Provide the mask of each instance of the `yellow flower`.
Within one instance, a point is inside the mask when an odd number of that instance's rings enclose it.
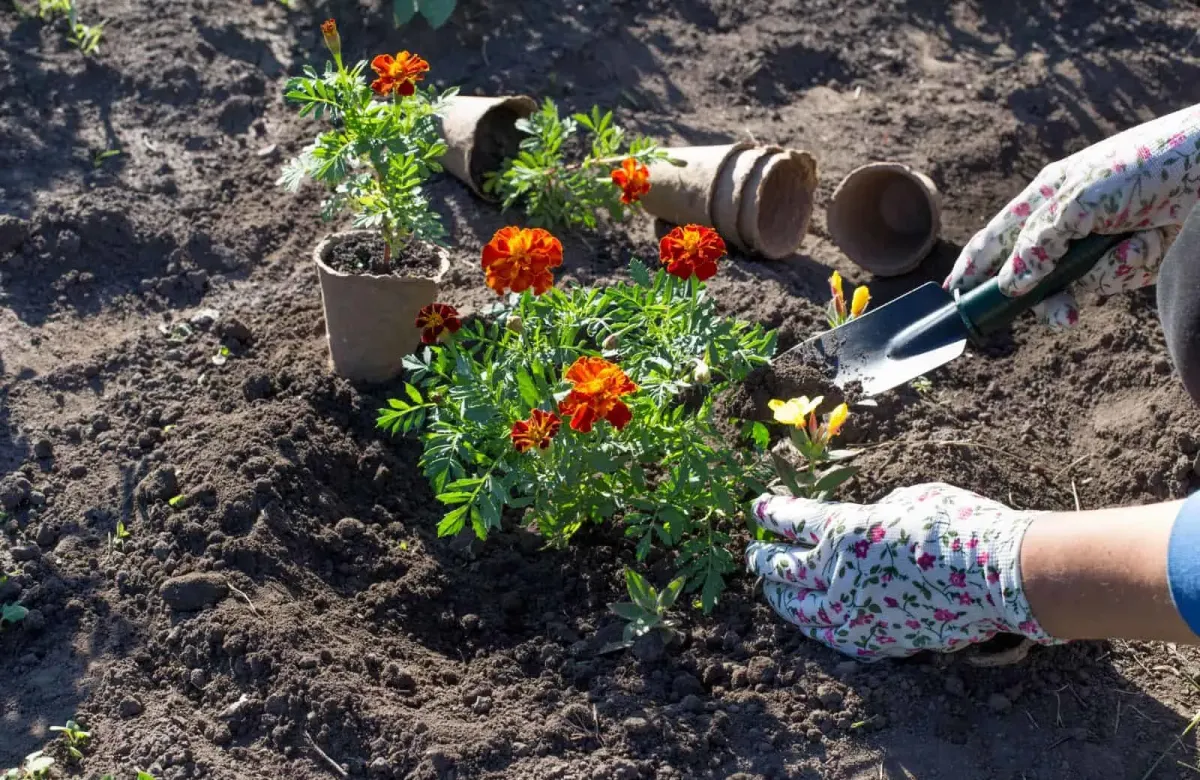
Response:
[[[857,317],[863,313],[869,304],[870,298],[869,290],[867,286],[863,285],[858,287],[854,293],[850,313],[851,318]]]
[[[842,278],[839,272],[834,271],[829,278],[829,283],[834,309],[839,317],[845,317],[845,303]]]
[[[806,424],[806,418],[817,409],[824,398],[820,396],[810,400],[806,397],[793,398],[786,401],[775,399],[769,400],[768,407],[773,411],[775,421],[787,425],[802,427]]]
[[[831,439],[838,434],[844,425],[848,417],[848,408],[847,404],[843,403],[838,406],[830,413],[826,422],[826,439]]]

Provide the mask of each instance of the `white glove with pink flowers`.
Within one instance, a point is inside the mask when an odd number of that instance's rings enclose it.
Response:
[[[764,592],[769,603],[785,619],[797,625],[808,636],[843,653],[868,661],[914,654],[922,650],[955,651],[989,639],[1000,632],[1020,634],[1043,644],[1055,643],[1035,621],[1021,587],[1020,546],[1027,528],[1037,513],[1016,511],[970,492],[940,483],[896,490],[874,505],[861,505],[768,495],[757,498],[752,511],[761,528],[789,540],[785,543],[753,541],[747,549],[748,570],[764,578]]]
[[[1153,284],[1167,248],[1197,201],[1200,188],[1200,106],[1194,106],[1128,130],[1046,167],[1031,184],[966,245],[945,284],[948,289],[969,290],[995,275],[1004,293],[1016,297],[1032,289],[1053,268],[1072,242],[1091,234],[1136,234],[1110,250],[1073,288],[1077,291],[1109,295]],[[1078,318],[1078,305],[1070,291],[1049,297],[1034,309],[1052,328],[1073,325]]]

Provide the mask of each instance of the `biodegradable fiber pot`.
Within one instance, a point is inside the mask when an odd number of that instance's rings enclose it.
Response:
[[[738,216],[746,183],[761,162],[765,162],[766,158],[783,151],[782,147],[768,146],[750,148],[738,151],[730,156],[719,172],[711,206],[712,227],[742,250],[749,250],[748,246],[742,242],[738,229]]]
[[[647,212],[667,222],[679,225],[694,224],[713,226],[711,209],[718,182],[718,175],[729,158],[735,153],[751,148],[751,144],[740,142],[722,145],[674,148],[665,150],[671,158],[685,164],[677,165],[662,160],[649,165],[651,188],[641,201]]]
[[[526,96],[492,97],[460,96],[451,99],[439,120],[442,136],[448,148],[442,162],[450,173],[465,183],[479,196],[489,198],[482,190],[484,173],[499,170],[505,159],[517,155],[523,134],[515,126],[516,122],[531,115],[537,108],[536,101]]]
[[[742,243],[765,258],[775,260],[789,256],[799,248],[807,231],[811,217],[817,180],[817,163],[810,153],[792,150],[786,150],[758,160],[742,188],[738,201],[737,232]]]
[[[379,236],[374,231],[352,230],[330,235],[315,248],[314,257],[318,270],[328,342],[333,369],[338,374],[354,381],[381,382],[400,374],[404,357],[419,349],[421,334],[414,323],[421,308],[435,301],[438,291],[438,284],[450,267],[449,253],[436,245],[437,270],[415,271],[412,276],[345,273],[328,265],[333,252],[345,242]],[[393,258],[393,263],[403,270],[405,257]]]
[[[877,276],[896,276],[914,270],[930,252],[939,236],[941,203],[936,185],[925,175],[905,165],[892,162],[879,162],[865,165],[851,172],[839,185],[827,210],[827,223],[832,239],[854,263]]]

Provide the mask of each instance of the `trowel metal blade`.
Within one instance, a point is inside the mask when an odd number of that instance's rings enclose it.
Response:
[[[952,296],[935,283],[928,283],[839,327],[815,337],[789,350],[791,357],[822,369],[833,384],[842,388],[854,382],[860,383],[863,396],[873,396],[906,383],[947,363],[963,354],[969,335],[966,325],[957,316],[947,317],[947,307],[955,307]]]

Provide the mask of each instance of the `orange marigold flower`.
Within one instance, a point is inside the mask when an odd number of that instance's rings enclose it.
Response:
[[[571,416],[571,428],[582,433],[589,433],[597,420],[604,419],[618,429],[623,428],[632,418],[631,410],[619,399],[624,395],[635,392],[638,388],[618,366],[601,358],[587,356],[578,358],[567,370],[564,377],[575,385],[566,398],[560,403],[559,413],[565,416]]]
[[[535,295],[541,295],[553,286],[554,280],[550,269],[562,266],[562,246],[560,241],[547,231],[541,228],[528,229],[510,226],[499,229],[482,251],[482,267],[486,273],[486,284],[498,294],[503,295],[509,290],[519,293],[532,288]]]
[[[422,330],[421,341],[426,344],[436,343],[443,332],[456,333],[461,327],[461,321],[455,308],[447,304],[441,303],[432,303],[422,308],[419,312],[416,319],[416,327]]]
[[[635,158],[629,156],[621,163],[621,168],[612,170],[611,175],[612,182],[622,190],[621,202],[627,204],[633,204],[650,191],[649,171],[647,166],[639,164]]]
[[[666,267],[667,272],[681,279],[688,279],[694,274],[701,282],[710,278],[717,272],[717,262],[727,251],[723,240],[713,228],[693,224],[676,227],[660,240],[660,260]]]
[[[532,409],[529,420],[521,420],[514,422],[511,431],[511,439],[513,446],[520,454],[534,448],[545,450],[551,445],[552,440],[559,430],[561,425],[561,419],[557,414],[539,409]]]
[[[341,52],[341,44],[340,37],[335,19],[329,19],[321,24],[321,29],[325,44],[331,53],[336,57],[340,56]]]
[[[394,93],[404,96],[412,96],[416,89],[416,82],[423,80],[425,73],[431,69],[429,63],[419,56],[406,51],[401,51],[394,58],[390,55],[378,55],[371,62],[372,69],[378,74],[378,78],[370,86],[378,94],[385,97]]]

